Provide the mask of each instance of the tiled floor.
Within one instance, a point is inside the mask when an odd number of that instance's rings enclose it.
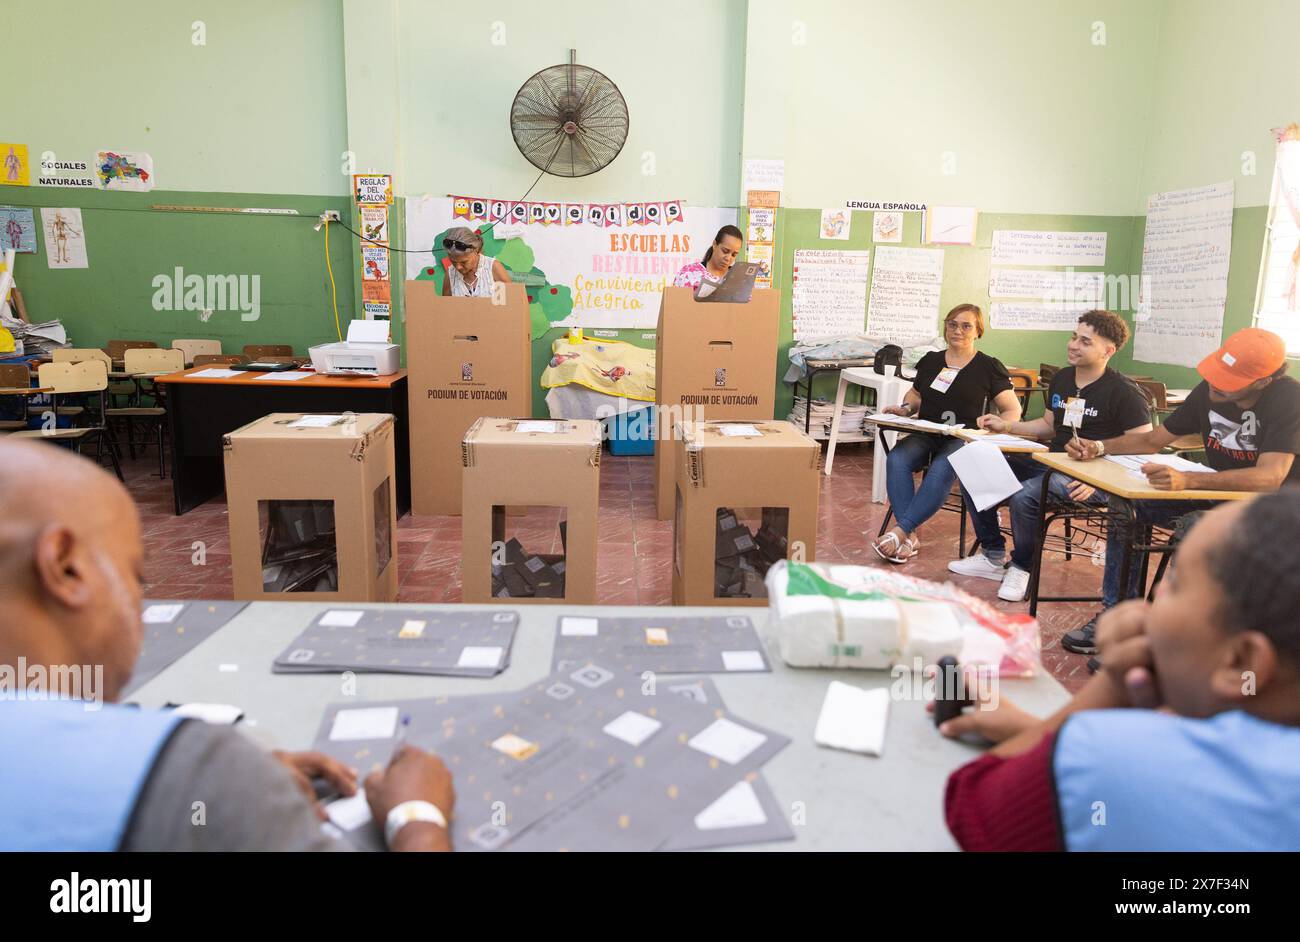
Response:
[[[602,462],[598,554],[598,601],[610,604],[668,605],[671,599],[672,522],[656,520],[653,499],[653,458],[605,456]],[[126,464],[127,484],[140,506],[146,551],[146,593],[153,598],[230,598],[232,594],[230,547],[224,498],[214,500],[178,518],[173,513],[171,481],[159,481],[153,461],[146,458]],[[837,451],[834,476],[822,480],[817,559],[865,565],[884,565],[868,546],[884,515],[884,505],[870,503],[870,446],[852,445]],[[398,522],[399,600],[406,602],[460,602],[461,518],[407,515]],[[1059,649],[1060,634],[1084,622],[1097,607],[1089,602],[1044,604],[1039,613],[1045,667],[1071,691],[1087,680],[1086,659]],[[957,514],[941,512],[921,530],[921,555],[903,570],[912,575],[939,580],[949,579],[945,564],[956,555],[958,528]],[[1097,594],[1101,572],[1085,554],[1068,562],[1049,555],[1044,574],[1045,593]],[[954,576],[961,587],[1003,609],[1024,611],[1028,605],[1002,602],[996,598],[997,582]],[[556,533],[552,524],[538,520],[537,535]]]

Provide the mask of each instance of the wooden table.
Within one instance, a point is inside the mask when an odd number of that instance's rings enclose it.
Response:
[[[175,511],[179,516],[224,491],[223,435],[273,412],[322,413],[351,412],[392,414],[395,419],[394,437],[397,516],[410,510],[410,464],[406,370],[387,376],[333,376],[317,374],[295,381],[258,378],[275,374],[247,371],[228,377],[198,377],[191,374],[221,367],[201,366],[156,377],[155,382],[166,387],[165,403],[170,429]]]
[[[1223,490],[1160,490],[1116,463],[1101,458],[1085,461],[1073,459],[1061,452],[1035,453],[1033,458],[1048,468],[1042,479],[1039,532],[1029,586],[1030,614],[1035,616],[1039,602],[1100,601],[1098,596],[1063,596],[1039,597],[1039,586],[1043,551],[1049,526],[1057,517],[1077,515],[1069,507],[1050,512],[1049,484],[1053,473],[1064,474],[1119,499],[1110,501],[1109,508],[1093,510],[1096,515],[1106,515],[1112,522],[1117,514],[1126,524],[1126,539],[1123,547],[1124,557],[1120,573],[1120,586],[1127,586],[1135,554],[1142,554],[1142,583],[1144,587],[1151,554],[1169,554],[1174,548],[1166,543],[1150,544],[1150,526],[1138,526],[1134,501],[1180,501],[1188,503],[1211,501],[1245,500],[1255,496],[1255,492]],[[1138,542],[1139,530],[1143,531],[1144,542]]]

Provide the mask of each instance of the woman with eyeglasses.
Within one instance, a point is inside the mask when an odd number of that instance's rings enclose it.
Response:
[[[1005,366],[999,360],[976,350],[976,340],[984,335],[984,315],[976,304],[962,304],[952,309],[944,319],[945,350],[928,352],[917,365],[913,387],[907,393],[902,404],[885,408],[883,412],[947,424],[976,427],[978,417],[984,414],[986,400],[1008,422],[1019,421],[1021,409]],[[877,555],[899,565],[918,555],[917,529],[943,506],[957,476],[947,457],[965,442],[954,437],[915,431],[900,439],[887,457],[886,486],[896,525],[871,543]],[[912,475],[929,464],[918,490]]]
[[[442,242],[450,263],[447,267],[441,295],[460,297],[493,297],[493,282],[510,283],[511,279],[507,270],[501,262],[482,253],[483,241],[480,234],[466,227],[457,227],[448,231]]]
[[[703,257],[702,262],[691,263],[683,267],[675,277],[674,283],[675,287],[688,287],[697,292],[701,284],[706,280],[715,285],[720,284],[727,276],[732,265],[737,261],[743,245],[743,234],[737,226],[727,225],[719,229],[711,245]]]

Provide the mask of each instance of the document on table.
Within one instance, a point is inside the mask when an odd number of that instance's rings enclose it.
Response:
[[[1106,455],[1105,460],[1119,465],[1139,477],[1145,478],[1145,474],[1141,470],[1142,466],[1148,463],[1162,464],[1181,471],[1196,473],[1205,473],[1213,470],[1205,465],[1190,461],[1177,455],[1152,454],[1148,455]]]
[[[1000,448],[1006,447],[1027,448],[1033,451],[1048,451],[1048,446],[1040,442],[1013,435],[1000,433],[998,434],[991,434],[974,437],[970,440],[977,442],[991,444]]]
[[[949,455],[949,462],[974,503],[978,511],[983,511],[1007,498],[1021,489],[1021,483],[1012,471],[1001,451],[994,445],[982,441],[968,444]]]
[[[901,426],[908,428],[942,434],[949,434],[964,426],[958,425],[948,425],[907,416],[881,413],[876,413],[865,416],[864,421],[868,421]]]
[[[208,368],[188,374],[195,378],[228,378],[240,375],[244,371],[222,368]]]
[[[292,370],[288,371],[274,372],[268,372],[256,377],[257,380],[270,381],[283,381],[288,382],[301,380],[316,375],[312,372]]]
[[[814,733],[814,742],[828,747],[878,756],[882,754],[890,699],[889,691],[885,687],[868,690],[833,680],[828,687]]]

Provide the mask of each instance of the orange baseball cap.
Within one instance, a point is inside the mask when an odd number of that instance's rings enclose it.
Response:
[[[1241,330],[1231,335],[1221,348],[1203,359],[1198,366],[1198,373],[1214,388],[1229,393],[1240,391],[1253,382],[1271,375],[1284,365],[1286,358],[1285,344],[1282,338],[1266,330],[1252,327]]]

